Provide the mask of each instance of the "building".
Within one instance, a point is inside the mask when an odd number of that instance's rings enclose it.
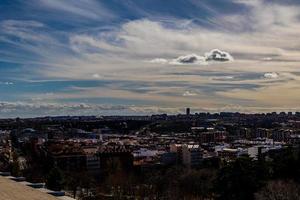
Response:
[[[283,142],[287,142],[289,140],[290,136],[292,133],[292,131],[290,130],[281,129],[279,130],[274,130],[272,133],[272,138],[274,141]]]
[[[99,154],[98,155],[100,159],[100,163],[101,171],[104,172],[107,170],[112,170],[110,169],[114,166],[118,166],[120,169],[126,171],[124,172],[128,172],[133,169],[134,157],[132,153],[132,149],[126,148],[126,146],[119,143],[115,143],[111,142],[113,143],[108,143],[104,145],[102,145],[97,154]]]
[[[190,114],[190,108],[186,108],[186,115],[189,116]]]
[[[239,148],[224,148],[218,151],[217,152],[219,157],[220,157],[226,160],[233,160],[243,155],[248,155],[248,153],[247,149]]]
[[[254,159],[256,160],[263,154],[267,153],[269,151],[281,149],[283,147],[280,145],[256,145],[248,148],[248,153],[249,157]]]
[[[83,150],[86,156],[86,170],[90,173],[96,175],[100,173],[100,168],[101,170],[100,163],[100,158],[97,153],[98,152],[98,148],[94,147],[87,147],[89,148],[84,148]]]
[[[46,156],[52,163],[53,164],[57,166],[61,169],[67,171],[77,171],[86,170],[86,155],[82,147],[81,147],[79,143],[69,141],[67,142],[56,142],[50,143],[50,142],[46,144],[46,148],[44,150]]]
[[[182,164],[182,145],[180,144],[171,144],[170,147],[170,152],[172,153],[176,153],[177,156],[176,161],[177,164]]]
[[[203,153],[202,150],[199,145],[191,144],[185,144],[183,145],[182,146],[182,162],[185,166],[190,168],[194,167],[199,166],[201,162],[203,157]]]
[[[256,134],[256,138],[270,138],[271,134],[271,131],[269,129],[263,128],[257,128],[255,134]]]
[[[290,135],[288,142],[289,144],[294,145],[300,145],[300,134],[292,134],[294,135]]]

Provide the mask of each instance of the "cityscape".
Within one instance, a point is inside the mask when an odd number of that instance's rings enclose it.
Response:
[[[299,199],[299,189],[296,183],[299,181],[300,147],[300,113],[285,113],[247,114],[226,112],[222,113],[192,113],[189,107],[184,114],[172,115],[165,114],[148,116],[67,116],[53,117],[4,119],[0,120],[0,169],[2,177],[14,180],[19,184],[23,183],[44,192],[58,197],[62,199],[211,199],[276,199],[277,192],[281,195],[287,195],[287,199]]]
[[[300,0],[0,0],[0,200],[300,200]]]

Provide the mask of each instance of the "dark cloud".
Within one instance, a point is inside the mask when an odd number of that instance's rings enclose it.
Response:
[[[206,60],[207,61],[215,61],[220,62],[233,61],[233,57],[228,53],[224,51],[222,51],[218,49],[214,49],[209,52],[205,54]]]
[[[205,58],[201,56],[194,54],[189,54],[191,55],[187,55],[181,56],[175,59],[171,63],[171,64],[175,63],[173,64],[200,64],[205,62]]]

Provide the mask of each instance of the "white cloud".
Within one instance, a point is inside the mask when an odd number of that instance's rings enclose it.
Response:
[[[224,76],[220,78],[227,79],[234,79],[234,76]]]
[[[279,74],[275,72],[269,72],[271,73],[266,73],[264,74],[264,78],[271,79],[277,79],[279,76]]]
[[[9,81],[5,82],[0,82],[0,84],[7,85],[13,85],[15,83],[11,82],[7,82]]]
[[[151,63],[164,64],[168,63],[174,65],[186,65],[191,64],[206,65],[210,63],[208,62],[223,62],[232,61],[234,60],[232,56],[228,53],[227,52],[216,49],[214,49],[209,52],[205,53],[205,55],[204,56],[200,56],[196,54],[189,54],[177,57],[178,58],[168,61],[167,59],[161,58],[156,58],[150,61]]]
[[[50,103],[36,102],[32,103],[19,101],[17,102],[0,102],[0,117],[4,118],[13,117],[27,117],[50,116],[60,116],[81,115],[79,116],[88,115],[97,115],[95,116],[104,115],[147,115],[165,113],[171,114],[175,114],[184,113],[184,108],[180,107],[147,106],[147,105],[142,106],[132,105],[100,105],[84,103]],[[242,112],[253,113],[257,112],[290,111],[298,111],[299,107],[288,108],[283,106],[284,107],[274,107],[270,108],[268,107],[242,106],[234,104],[225,104],[220,107],[210,107],[202,106],[196,107],[194,106],[190,108],[196,112],[222,112],[226,111],[235,112]]]
[[[102,76],[97,73],[96,73],[91,76],[96,79],[102,78],[100,77]]]
[[[197,93],[190,91],[185,91],[183,94],[183,96],[187,96],[185,97],[192,96],[197,96]]]
[[[104,105],[98,105],[82,103],[48,103],[36,101],[34,102],[25,102],[20,101],[16,102],[0,102],[0,108],[3,109],[51,109],[55,110],[64,109],[93,109],[95,108],[103,110],[110,109],[123,109],[127,107],[124,107],[116,106],[110,105],[112,106]]]
[[[3,84],[8,85],[13,85],[15,83],[11,82],[6,82]]]
[[[270,57],[265,57],[261,59],[264,61],[272,61],[274,59]]]
[[[108,105],[81,103],[47,103],[39,101],[32,102],[17,101],[19,102],[0,102],[0,117],[29,117],[46,116],[50,116],[83,115],[110,115],[114,114],[119,115],[130,115],[143,114],[148,115],[160,113],[179,113],[181,109],[174,107],[167,107],[147,106],[125,105]]]
[[[169,62],[167,59],[161,58],[156,58],[154,59],[153,59],[149,61],[150,63],[159,64],[165,64]]]

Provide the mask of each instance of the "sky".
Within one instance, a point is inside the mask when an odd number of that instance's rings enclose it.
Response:
[[[119,0],[0,0],[0,117],[24,117],[66,115],[140,115],[164,113],[175,114],[183,112],[186,107],[190,107],[193,112],[243,112],[300,111],[300,1],[294,0]]]

